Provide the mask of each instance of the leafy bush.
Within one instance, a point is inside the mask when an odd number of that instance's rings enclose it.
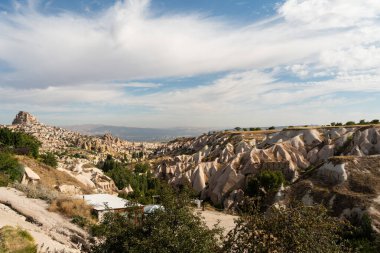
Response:
[[[343,234],[344,238],[347,239],[352,248],[355,249],[355,252],[364,252],[368,253],[373,252],[380,252],[380,235],[375,232],[372,227],[372,220],[368,214],[365,214],[361,217],[351,221],[353,226],[348,227]]]
[[[223,252],[234,252],[238,253],[249,252],[347,252],[344,241],[340,234],[344,227],[344,223],[336,218],[331,217],[327,214],[327,210],[322,206],[316,206],[308,207],[300,205],[295,205],[287,208],[278,208],[272,207],[265,213],[259,213],[256,208],[251,214],[241,216],[236,222],[236,227],[229,232],[224,244]]]
[[[123,165],[119,162],[114,159],[113,159],[112,155],[107,155],[107,157],[104,161],[99,163],[98,165],[100,169],[101,169],[105,172],[107,172],[115,169],[119,169],[123,167]]]
[[[348,121],[348,123],[347,121],[345,125],[350,126],[351,125],[355,125],[357,124],[353,121]]]
[[[13,132],[10,130],[6,128],[0,128],[0,147],[10,150],[18,154],[25,155],[34,156],[32,157],[37,158],[39,154],[39,148],[41,144],[35,137],[22,132]]]
[[[284,175],[279,171],[262,171],[257,175],[248,179],[246,187],[246,192],[248,196],[259,196],[263,189],[266,192],[274,192],[278,191],[281,186],[285,181]]]
[[[137,163],[135,166],[135,173],[145,173],[150,169],[150,165],[147,163]]]
[[[41,185],[25,185],[17,183],[16,183],[12,185],[14,186],[13,187],[25,193],[28,198],[32,198],[45,200],[49,202],[51,202],[56,199],[59,195],[57,191],[53,189],[47,188]]]
[[[81,227],[85,227],[89,225],[89,223],[87,219],[81,216],[73,216],[71,222],[75,224],[76,224]]]
[[[98,236],[101,242],[93,247],[93,252],[165,252],[169,253],[173,252],[200,253],[217,252],[221,230],[218,228],[209,229],[201,218],[189,207],[190,201],[186,191],[176,192],[166,187],[162,189],[161,196],[162,204],[165,208],[156,210],[154,213],[147,215],[142,223],[137,225],[130,222],[129,218],[120,214],[108,213],[102,223],[92,229],[93,235]]]
[[[55,155],[53,153],[49,152],[46,153],[40,156],[41,157],[41,161],[45,164],[50,166],[54,168],[56,168],[58,164],[58,162]]]
[[[159,179],[155,178],[150,171],[150,166],[146,163],[137,163],[135,167],[135,172],[129,169],[121,163],[116,161],[109,155],[103,162],[99,163],[99,167],[105,171],[107,176],[113,179],[117,188],[121,190],[130,185],[134,191],[128,194],[121,194],[120,197],[127,198],[134,201],[144,204],[149,204],[152,200],[152,196],[158,194],[158,190],[160,183]]]
[[[6,186],[10,183],[14,182],[15,181],[21,181],[22,177],[23,177],[24,171],[23,167],[19,164],[16,158],[12,155],[8,153],[0,152],[0,186]]]

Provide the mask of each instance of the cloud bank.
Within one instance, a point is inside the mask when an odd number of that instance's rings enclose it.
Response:
[[[368,106],[380,97],[380,2],[371,0],[288,0],[279,6],[272,17],[248,24],[238,24],[226,18],[208,16],[198,13],[155,13],[148,0],[131,0],[118,2],[110,8],[90,16],[64,12],[56,14],[44,14],[38,9],[38,4],[20,5],[11,12],[0,14],[0,91],[3,110],[17,110],[27,107],[39,112],[72,112],[65,117],[72,118],[77,112],[86,113],[99,112],[112,124],[169,126],[178,125],[207,126],[227,126],[231,124],[258,125],[309,123],[322,123],[334,119],[343,120],[350,117],[376,117],[375,109],[380,109],[380,105],[375,105],[363,112],[363,106]],[[165,89],[165,78],[188,78],[220,72],[225,73],[224,77],[199,84],[195,82],[191,87],[173,87]],[[344,116],[340,112],[346,107],[350,108]],[[94,121],[90,116],[81,120]],[[158,83],[151,79],[161,79]]]

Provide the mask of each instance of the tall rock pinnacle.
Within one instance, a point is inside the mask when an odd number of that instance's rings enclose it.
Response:
[[[29,113],[28,112],[20,111],[16,116],[12,123],[12,125],[25,124],[38,124],[39,122],[36,117],[35,117]]]

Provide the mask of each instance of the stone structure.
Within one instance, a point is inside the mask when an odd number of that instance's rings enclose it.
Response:
[[[28,167],[24,167],[24,174],[21,181],[21,184],[25,185],[32,184],[36,184],[40,181],[40,177],[30,168]]]

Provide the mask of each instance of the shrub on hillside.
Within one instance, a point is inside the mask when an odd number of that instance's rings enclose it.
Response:
[[[0,229],[0,252],[31,253],[36,253],[37,251],[37,245],[36,245],[33,237],[26,231],[20,228],[16,228],[9,226],[5,226],[1,228]]]
[[[55,155],[53,153],[49,152],[46,153],[40,156],[41,157],[41,161],[45,164],[50,166],[54,168],[56,168],[58,164],[58,162]]]
[[[98,166],[101,169],[105,172],[107,172],[115,169],[122,168],[123,166],[120,162],[116,161],[112,156],[113,155],[107,155],[106,159],[102,162],[99,163]]]
[[[87,204],[83,199],[62,198],[58,198],[54,200],[53,200],[48,210],[52,212],[58,212],[62,214],[67,217],[72,218],[72,221],[77,224],[83,226],[93,222],[94,219],[91,213],[92,207]]]
[[[204,222],[190,207],[190,199],[186,191],[175,192],[170,188],[163,188],[161,194],[161,203],[164,208],[158,209],[151,214],[147,215],[142,223],[138,224],[131,223],[130,219],[126,216],[114,213],[108,213],[103,221],[99,226],[95,226],[92,231],[95,236],[99,237],[99,243],[93,248],[93,252],[154,252],[179,253],[183,252],[190,253],[203,253],[216,252],[219,248],[220,228],[209,229]]]
[[[14,132],[6,128],[0,128],[0,147],[10,150],[18,154],[25,155],[33,156],[33,157],[37,158],[39,154],[39,148],[41,144],[35,137],[22,132]]]
[[[357,217],[357,219],[351,220],[352,226],[345,230],[343,234],[344,238],[347,239],[352,248],[355,249],[355,252],[380,252],[380,234],[374,231],[372,224],[372,220],[369,215],[365,213],[361,218]]]
[[[45,200],[49,202],[51,202],[57,198],[58,198],[59,194],[56,190],[42,186],[43,185],[34,185],[30,184],[28,185],[24,185],[19,183],[15,183],[14,185],[13,183],[13,187],[25,193],[28,198],[32,198]]]
[[[135,166],[135,173],[145,173],[150,169],[150,165],[147,163],[137,163]]]
[[[348,126],[355,125],[357,124],[353,121],[348,121],[348,123],[347,121],[345,125]]]
[[[116,161],[110,155],[102,162],[100,162],[98,166],[103,169],[106,173],[106,175],[113,179],[116,186],[119,190],[121,190],[130,185],[134,191],[128,194],[121,194],[120,197],[126,198],[143,204],[147,204],[151,202],[153,195],[159,195],[158,189],[161,183],[156,177],[154,177],[150,171],[150,165],[147,163],[137,163],[134,171],[128,168],[121,163]]]
[[[23,167],[18,162],[16,158],[12,155],[8,153],[0,152],[0,186],[6,186],[10,183],[11,183],[15,181],[21,181],[24,171]]]
[[[259,131],[263,130],[259,127],[254,127],[256,128],[249,128],[250,131]]]
[[[236,227],[229,232],[224,244],[223,252],[234,252],[238,253],[249,252],[348,252],[341,234],[344,228],[345,223],[335,218],[329,216],[326,209],[322,206],[313,206],[309,207],[300,205],[294,205],[287,208],[277,208],[273,207],[264,213],[259,213],[256,208],[252,213],[241,216],[236,222]]]
[[[279,171],[262,171],[257,175],[248,179],[246,187],[246,192],[248,196],[256,196],[260,195],[261,192],[274,192],[278,191],[281,186],[285,181],[284,175]]]

